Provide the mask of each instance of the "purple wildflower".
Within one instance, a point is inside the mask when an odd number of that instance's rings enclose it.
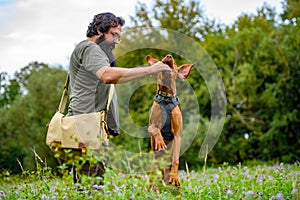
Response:
[[[275,198],[278,200],[283,200],[284,198],[283,199],[283,194],[280,192],[276,194]]]
[[[297,188],[293,188],[291,194],[296,197],[297,193]]]
[[[0,198],[1,200],[3,197],[3,200],[6,196],[4,192],[2,191],[0,191]]]
[[[194,189],[195,194],[196,193],[198,193],[198,188],[196,186]]]
[[[213,175],[214,179],[218,179],[219,177],[219,175],[217,174],[215,174]]]
[[[285,164],[281,163],[280,163],[279,167],[276,167],[276,171],[284,171],[284,167],[282,166]]]
[[[230,190],[227,191],[227,196],[230,196],[232,193],[232,191]]]
[[[98,190],[99,188],[100,187],[96,184],[92,186],[93,189]]]
[[[254,194],[255,193],[251,190],[250,189],[247,193],[248,196],[253,196]]]
[[[41,200],[42,199],[43,200],[47,199],[47,195],[46,194],[42,194]]]
[[[272,181],[273,179],[274,181],[274,177],[272,176],[268,176],[268,180]]]

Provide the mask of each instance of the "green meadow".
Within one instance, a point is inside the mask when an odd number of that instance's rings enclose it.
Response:
[[[160,180],[161,175],[159,172],[152,177],[155,181],[156,190],[153,189],[153,182],[149,181],[149,173],[142,174],[133,172],[129,173],[118,172],[108,168],[104,176],[104,184],[99,184],[101,178],[83,176],[81,184],[74,185],[71,172],[63,170],[61,175],[56,175],[50,170],[52,168],[39,166],[37,171],[25,171],[21,174],[17,175],[11,175],[7,172],[2,172],[0,186],[0,199],[100,199],[214,199],[241,199],[245,200],[258,199],[267,199],[296,200],[300,199],[299,191],[300,181],[300,172],[299,164],[285,164],[281,163],[273,166],[266,166],[262,165],[250,167],[240,165],[232,166],[225,163],[217,168],[204,168],[199,171],[189,170],[187,165],[185,170],[179,171],[181,183],[180,188],[170,185],[165,184]]]

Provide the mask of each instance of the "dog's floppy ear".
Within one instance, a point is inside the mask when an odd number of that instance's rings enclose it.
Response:
[[[146,57],[147,62],[151,65],[152,65],[158,62],[159,61],[153,58],[149,55]]]
[[[177,68],[178,72],[178,76],[177,74],[178,78],[180,78],[182,80],[184,80],[189,76],[191,68],[192,68],[194,64],[184,64],[182,65]]]

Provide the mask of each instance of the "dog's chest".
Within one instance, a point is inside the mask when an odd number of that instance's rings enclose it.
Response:
[[[174,137],[171,131],[171,127],[172,111],[173,110],[175,106],[179,105],[179,100],[177,96],[175,96],[167,97],[158,95],[153,99],[160,105],[162,117],[162,123],[161,132],[164,139],[165,140],[172,140]]]
[[[159,90],[173,94],[176,94],[176,73],[174,72],[170,73],[160,73],[158,77],[158,84]]]

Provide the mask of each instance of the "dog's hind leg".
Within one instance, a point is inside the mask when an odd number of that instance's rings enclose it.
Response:
[[[172,147],[172,161],[170,174],[169,183],[175,184],[176,186],[180,186],[180,184],[178,174],[179,163],[180,149],[181,140],[182,124],[182,114],[179,108],[179,106],[177,106],[173,109],[172,113],[171,126],[171,131],[174,136]]]

